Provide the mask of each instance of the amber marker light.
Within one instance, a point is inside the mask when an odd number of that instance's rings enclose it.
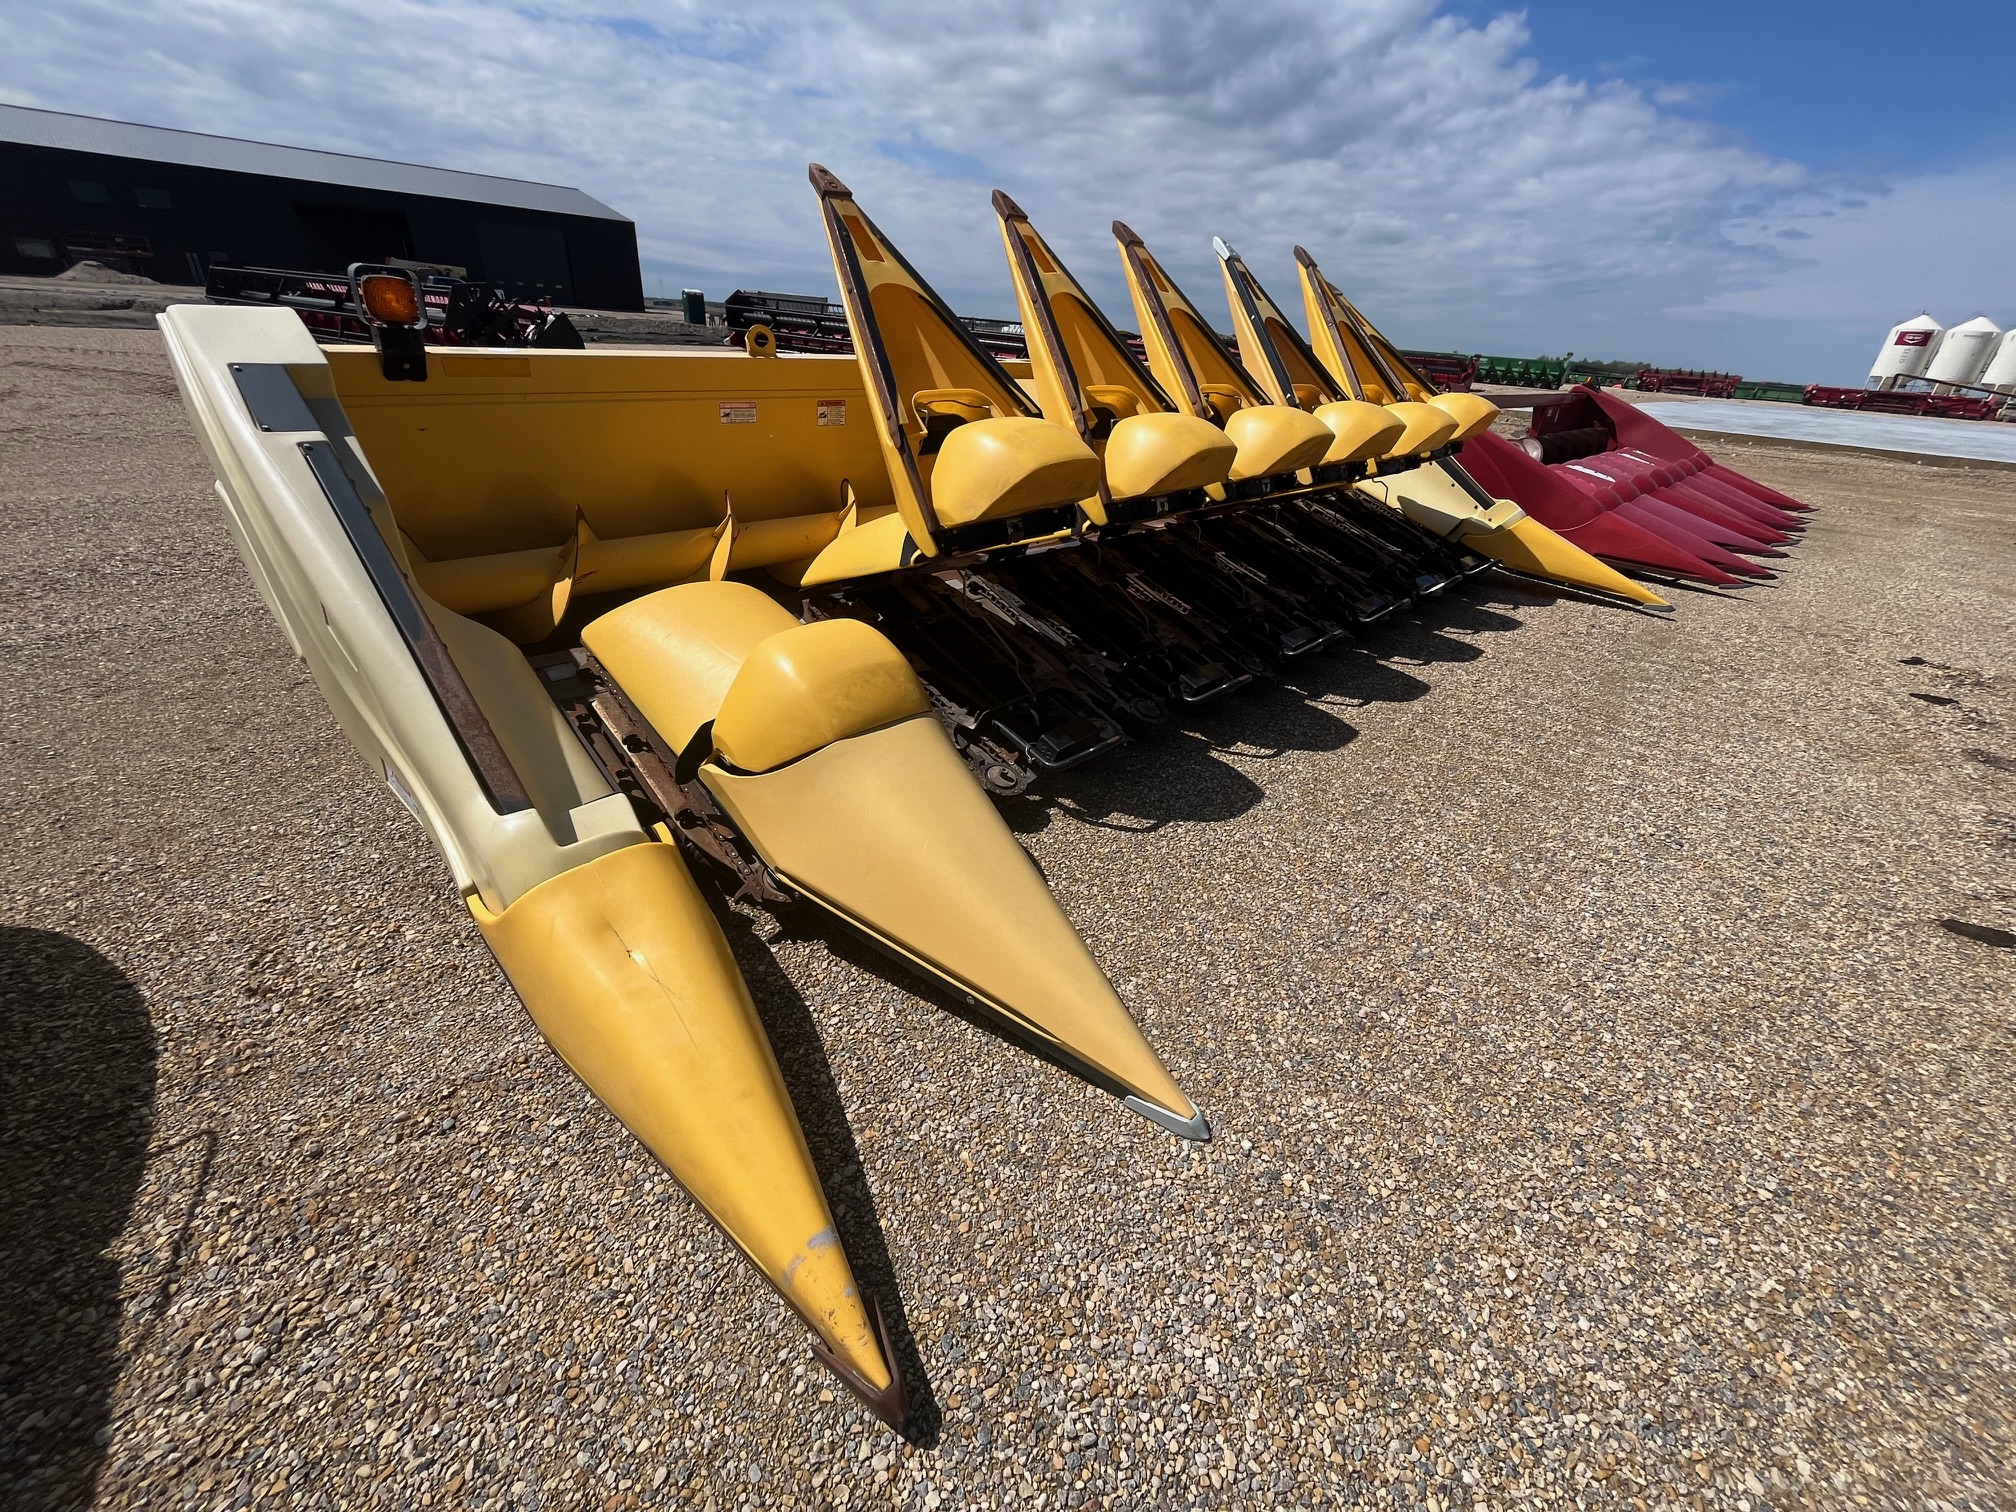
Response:
[[[370,274],[359,279],[359,300],[370,319],[381,324],[399,326],[417,326],[423,319],[418,289],[412,280],[395,274]]]
[[[426,345],[429,333],[429,322],[418,279],[406,270],[358,263],[348,269],[353,306],[359,313],[378,354],[383,375],[389,381],[427,381]]]

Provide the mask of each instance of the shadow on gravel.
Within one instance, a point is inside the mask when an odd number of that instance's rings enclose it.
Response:
[[[1462,596],[1445,595],[1416,606],[1410,615],[1413,621],[1430,628],[1471,634],[1508,632],[1523,628],[1524,621],[1498,609],[1530,609],[1547,601],[1539,595],[1527,595],[1514,590],[1479,589],[1473,586]]]
[[[1032,796],[1004,806],[1001,812],[1011,830],[1023,836],[1040,832],[1060,817],[1093,827],[1135,833],[1149,833],[1175,822],[1217,822],[1235,818],[1256,806],[1264,795],[1257,784],[1217,755],[1214,741],[1205,733],[1166,728],[1135,746],[1121,748],[1084,767],[1042,776]]]
[[[1746,602],[1745,591],[1762,585],[1754,581],[1745,581],[1732,585],[1720,586],[1690,582],[1678,579],[1658,579],[1646,578],[1645,582],[1657,592],[1670,600],[1680,593],[1720,599],[1736,603]]]
[[[889,1333],[909,1390],[910,1419],[903,1437],[919,1448],[936,1449],[942,1436],[943,1416],[903,1308],[873,1199],[830,1066],[808,1006],[772,958],[746,916],[717,909],[769,1033],[858,1279],[882,1300]],[[1094,1069],[1068,1061],[1037,1036],[1022,1033],[979,1009],[961,992],[808,903],[777,922],[791,939],[819,942],[835,956],[1004,1043],[1118,1099],[1127,1089]]]
[[[1335,752],[1357,740],[1359,729],[1320,705],[1338,686],[1320,675],[1299,679],[1296,683],[1268,681],[1179,714],[1182,726],[1163,730],[1087,766],[1041,778],[1032,798],[1003,807],[1003,818],[1018,835],[1038,834],[1057,818],[1121,832],[1148,833],[1175,822],[1222,822],[1246,814],[1265,797],[1259,785],[1223,757],[1232,754],[1243,760],[1270,760],[1294,752]],[[1426,692],[1427,685],[1368,663],[1375,676],[1398,677]],[[1366,681],[1353,677],[1345,685],[1362,689]],[[1330,653],[1324,660],[1335,662],[1343,653]]]
[[[1282,673],[1280,681],[1310,700],[1335,701],[1349,708],[1376,703],[1409,703],[1430,693],[1430,683],[1380,660],[1384,648],[1355,645],[1328,651],[1296,663]]]
[[[1326,753],[1343,749],[1359,737],[1357,728],[1300,695],[1300,690],[1280,681],[1260,685],[1234,700],[1222,700],[1188,712],[1184,729],[1209,741],[1214,751],[1234,752],[1244,759],[1272,759],[1296,751]]]
[[[943,1416],[907,1314],[871,1188],[819,1032],[808,1005],[775,960],[751,918],[715,899],[714,908],[771,1042],[858,1284],[878,1301],[907,1391],[910,1416],[903,1437],[920,1448],[935,1448],[941,1436]],[[838,955],[936,1004],[920,974],[895,962],[835,923],[813,905],[801,904],[777,924],[792,938],[821,939]],[[837,1399],[849,1400],[837,1378],[829,1383]]]
[[[1415,620],[1405,620],[1384,627],[1365,649],[1383,661],[1395,661],[1420,666],[1466,663],[1479,659],[1485,654],[1483,649],[1470,641],[1441,633],[1439,629]]]
[[[62,933],[0,926],[0,1221],[0,1505],[23,1512],[89,1505],[110,1435],[109,1398],[119,1373],[120,1268],[107,1249],[124,1229],[142,1179],[154,1117],[157,1049],[144,1002],[134,983],[96,950]]]

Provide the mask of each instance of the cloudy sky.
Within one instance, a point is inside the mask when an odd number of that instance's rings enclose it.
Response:
[[[2016,161],[2006,69],[2016,43],[2016,0],[1954,0],[1918,7],[1858,0],[1698,0],[1663,8],[1592,0],[1224,0],[1080,0],[1077,4],[619,0],[187,0],[146,8],[126,0],[0,1],[8,20],[0,98],[15,103],[564,183],[587,189],[637,221],[649,290],[832,287],[804,164],[825,162],[956,306],[972,314],[1013,313],[987,193],[1007,188],[1120,321],[1128,325],[1108,223],[1127,220],[1208,309],[1221,302],[1209,238],[1222,234],[1291,308],[1296,241],[1405,345],[1643,359],[1807,381],[1857,381],[1886,326],[1925,307],[1949,323],[1983,312],[2016,323]]]

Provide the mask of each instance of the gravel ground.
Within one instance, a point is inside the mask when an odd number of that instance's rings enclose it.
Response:
[[[156,340],[143,331],[0,329],[0,636],[10,694],[0,792],[11,842],[0,935],[0,1502],[10,1507],[866,1507],[1412,1505],[2000,1506],[2015,1497],[2016,1363],[2011,1350],[2014,952],[1942,929],[1942,918],[2016,929],[2016,471],[1922,467],[1797,447],[1724,446],[1725,459],[1825,508],[1783,580],[1734,595],[1684,594],[1670,622],[1486,585],[1017,807],[1013,822],[1219,1137],[1196,1149],[929,1005],[854,946],[725,912],[864,1278],[886,1297],[921,1407],[908,1445],[834,1394],[798,1327],[536,1037],[412,822],[347,748],[235,560]]]
[[[0,326],[66,326],[155,330],[154,318],[171,304],[203,301],[202,287],[161,284],[145,277],[108,272],[86,265],[60,277],[0,276]]]

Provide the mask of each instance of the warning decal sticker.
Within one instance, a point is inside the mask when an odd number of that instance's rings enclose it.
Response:
[[[719,401],[719,421],[723,425],[749,424],[754,425],[757,421],[757,404],[752,401]]]
[[[847,402],[843,399],[817,400],[817,425],[822,426],[844,426],[847,422]]]

